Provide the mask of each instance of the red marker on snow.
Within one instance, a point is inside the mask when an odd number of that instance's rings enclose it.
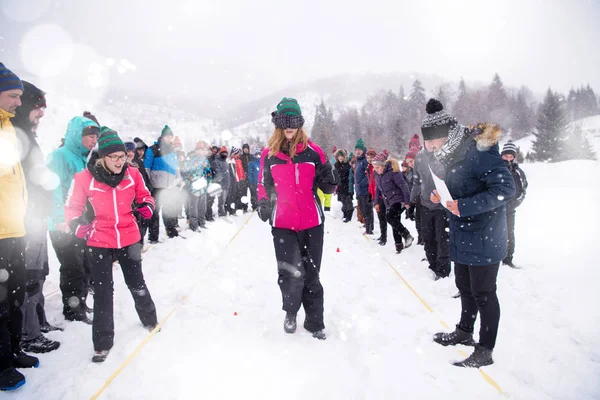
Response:
[[[338,247],[336,251],[338,253],[340,253],[340,248]]]
[[[234,316],[238,316],[238,313],[236,312],[234,312]]]

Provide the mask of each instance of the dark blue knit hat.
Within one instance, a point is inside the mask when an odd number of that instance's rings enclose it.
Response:
[[[17,89],[23,90],[24,88],[22,83],[18,76],[10,70],[5,67],[3,63],[0,63],[0,92],[12,90]]]

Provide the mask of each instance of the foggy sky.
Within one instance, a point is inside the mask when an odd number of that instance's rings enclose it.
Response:
[[[126,90],[138,90],[160,96],[174,94],[236,102],[257,98],[291,85],[340,74],[358,72],[418,72],[438,75],[446,79],[488,82],[497,71],[507,85],[518,86],[525,84],[537,92],[544,92],[548,87],[565,92],[571,87],[589,83],[600,92],[600,54],[598,43],[600,36],[600,2],[595,0],[552,1],[532,0],[464,1],[456,0],[404,1],[278,0],[221,0],[217,1],[185,0],[158,1],[152,0],[0,0],[0,60],[10,68],[25,75],[31,72],[23,58],[35,61],[35,54],[22,54],[24,39],[30,30],[43,24],[57,24],[75,44],[89,46],[99,59],[128,59],[136,68],[117,74],[115,66],[110,74],[110,84]],[[50,54],[60,54],[52,45],[58,40],[38,38]],[[78,50],[72,54],[75,59],[89,57]]]

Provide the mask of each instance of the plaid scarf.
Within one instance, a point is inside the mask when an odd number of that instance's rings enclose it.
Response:
[[[470,132],[468,128],[457,123],[454,123],[450,128],[448,132],[448,140],[440,149],[435,151],[434,155],[438,162],[447,167],[455,158],[455,154],[460,147],[466,140],[470,136]]]

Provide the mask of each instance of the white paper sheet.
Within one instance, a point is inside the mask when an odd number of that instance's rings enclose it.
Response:
[[[453,201],[452,197],[450,194],[445,182],[436,176],[431,169],[431,167],[429,167],[431,175],[435,185],[437,191],[441,199],[441,203],[446,209],[446,203],[449,201]]]

